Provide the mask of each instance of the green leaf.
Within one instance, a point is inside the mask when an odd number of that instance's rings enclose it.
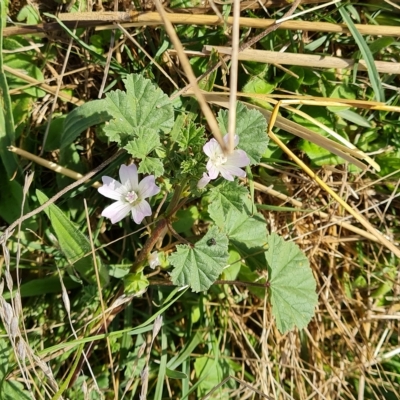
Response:
[[[172,129],[174,122],[174,117],[173,108],[170,100],[160,89],[155,87],[150,80],[144,78],[140,75],[132,74],[123,80],[127,91],[125,92],[118,90],[107,93],[105,100],[108,112],[113,116],[113,120],[106,126],[105,131],[110,140],[115,141],[124,146],[134,137],[134,128],[142,127],[149,128],[167,133]]]
[[[335,112],[335,114],[346,120],[347,120],[359,126],[367,128],[371,128],[371,125],[369,121],[357,113],[351,110],[340,110]]]
[[[46,294],[53,293],[62,293],[61,287],[60,278],[58,274],[55,276],[46,277],[38,279],[34,279],[21,284],[20,289],[20,293],[22,298],[27,297],[34,297]],[[63,283],[67,290],[76,288],[80,286],[77,282],[69,277],[63,277]],[[3,293],[3,297],[7,300],[12,296],[10,292]]]
[[[277,327],[281,333],[285,333],[290,330],[295,326],[299,329],[305,328],[313,316],[318,299],[316,292],[316,283],[309,265],[309,261],[302,251],[293,243],[284,241],[281,237],[274,233],[268,237],[268,249],[265,253],[268,264],[268,268],[271,296],[272,312],[276,319]]]
[[[266,278],[260,278],[260,274],[257,272],[252,270],[244,264],[240,270],[237,279],[243,282],[248,282],[250,283],[248,287],[249,292],[258,297],[259,299],[264,300],[267,294],[267,287],[252,286],[251,283],[257,282],[259,284],[266,284]]]
[[[10,364],[10,358],[13,353],[11,345],[9,341],[2,338],[0,341],[0,391],[2,400],[12,400],[16,399],[21,400],[28,400],[32,399],[28,391],[24,390],[24,385],[15,378],[8,376],[11,371],[13,367]]]
[[[380,37],[369,44],[368,46],[372,54],[378,53],[383,50],[384,50],[395,42],[395,39],[392,37]]]
[[[172,370],[168,368],[166,368],[166,374],[169,378],[174,379],[187,379],[188,377],[186,374],[179,371]]]
[[[196,125],[192,120],[189,120],[188,124],[182,127],[176,140],[180,148],[180,150],[184,151],[190,148],[193,150],[199,148],[203,146],[205,142],[204,133],[204,127]]]
[[[138,172],[140,173],[147,174],[152,174],[156,177],[162,176],[164,173],[164,169],[163,164],[160,159],[151,157],[146,157],[146,158],[142,160],[139,164]]]
[[[230,249],[229,251],[229,255],[228,262],[229,267],[225,268],[224,269],[222,274],[221,279],[226,280],[233,280],[237,279],[237,277],[243,265],[241,261],[242,259],[241,255],[235,250],[234,249]]]
[[[228,400],[232,398],[231,394],[236,385],[233,379],[229,380],[222,386],[217,387],[224,379],[230,375],[234,375],[234,371],[232,371],[227,361],[222,358],[213,359],[207,356],[197,358],[195,362],[195,367],[196,375],[199,381],[199,384],[197,388],[197,394],[198,398],[202,398],[214,388],[213,395],[207,398],[211,399]]]
[[[186,209],[182,209],[177,211],[176,216],[177,220],[173,222],[172,226],[174,230],[178,233],[184,233],[186,237],[192,235],[191,229],[194,224],[199,218],[200,214],[197,206],[193,205]]]
[[[141,127],[133,129],[134,135],[138,138],[128,142],[128,144],[124,147],[133,157],[143,159],[154,150],[161,145],[159,135],[155,129]]]
[[[86,131],[89,127],[109,121],[112,117],[107,111],[107,103],[103,100],[96,100],[85,103],[70,112],[65,120],[63,132],[61,138],[60,148],[63,148],[71,144],[82,132]]]
[[[216,69],[198,82],[198,84],[200,88],[201,89],[209,92],[212,91],[214,86],[215,80],[217,76],[218,69]],[[219,60],[219,56],[218,51],[213,48],[209,56],[206,69],[208,70],[218,63]]]
[[[11,180],[7,179],[3,165],[0,165],[0,176],[2,177],[0,180],[0,217],[9,224],[11,224],[21,216],[21,210],[23,199],[23,187],[15,180]],[[36,229],[36,224],[34,219],[29,219],[23,223],[22,228],[24,229],[28,228],[32,229]],[[27,197],[24,206],[24,214],[30,211]]]
[[[244,93],[254,94],[263,94],[263,95],[271,93],[275,89],[276,85],[272,84],[261,78],[257,76],[252,76],[242,89]],[[267,109],[271,109],[271,104],[266,101],[255,97],[251,99],[252,103]]]
[[[208,211],[212,220],[221,228],[223,227],[225,221],[225,217],[228,213],[229,209],[233,208],[240,212],[243,210],[243,205],[249,194],[248,190],[244,187],[240,185],[235,181],[233,182],[225,181],[216,187],[215,187],[210,190],[210,204],[208,208]]]
[[[139,296],[144,293],[147,289],[149,285],[149,282],[147,278],[143,273],[143,271],[140,271],[140,272],[128,274],[124,279],[124,290],[126,294],[134,294],[135,296]]]
[[[33,6],[34,5],[25,5],[20,11],[17,16],[17,20],[20,22],[26,21],[26,24],[31,25],[35,25],[40,23],[41,21],[40,15],[38,11],[38,8]]]
[[[329,151],[324,148],[317,145],[309,141],[301,140],[298,145],[298,148],[306,153],[314,165],[318,166],[327,165],[337,165],[345,162],[343,159],[333,154]]]
[[[45,81],[44,80],[44,76],[42,70],[36,66],[35,60],[32,56],[20,53],[16,54],[7,54],[4,58],[4,62],[7,66],[33,78],[41,82]],[[7,78],[10,89],[20,89],[24,92],[32,96],[37,98],[44,97],[46,93],[45,91],[35,86],[33,87],[26,87],[27,81],[11,74],[7,74]]]
[[[264,217],[260,214],[251,215],[252,205],[250,199],[245,199],[243,210],[244,211],[240,212],[232,206],[224,217],[224,230],[228,236],[230,243],[242,256],[245,260],[246,265],[253,269],[260,269],[265,270],[267,266],[264,253],[267,240],[267,231]]]
[[[89,241],[86,237],[68,218],[57,206],[51,204],[44,210],[50,221],[53,229],[57,237],[60,248],[69,264],[74,266],[81,276],[89,283],[96,284],[95,271],[91,250],[91,246]],[[102,284],[108,283],[108,275],[107,270],[103,267],[99,258],[97,258],[97,266],[99,269],[102,280]],[[36,194],[41,205],[49,199],[40,191],[36,189]]]
[[[0,95],[0,158],[6,170],[6,176],[2,175],[3,181],[6,177],[10,179],[15,176],[17,170],[20,174],[20,170],[16,155],[8,150],[7,147],[14,144],[15,138],[15,131],[12,107],[9,91],[9,86],[4,72],[3,47],[3,31],[6,26],[7,10],[7,6],[3,0],[0,4]]]
[[[60,148],[60,142],[66,117],[66,115],[54,115],[51,121],[50,126],[45,144],[45,151],[52,151],[56,150]],[[45,131],[45,127],[43,125],[43,132]]]
[[[347,11],[347,7],[336,4],[342,17],[359,48],[361,52],[363,58],[367,66],[367,70],[368,74],[374,94],[376,100],[380,102],[385,102],[384,90],[383,89],[378,71],[377,70],[372,54],[369,48],[362,35],[360,34]]]
[[[228,240],[225,234],[220,232],[216,226],[212,226],[205,236],[192,247],[188,245],[181,245],[177,246],[177,251],[169,257],[169,261],[174,268],[171,274],[172,281],[175,285],[182,286],[188,285],[196,292],[205,291],[211,286],[221,273],[223,269],[227,264],[228,255]]]
[[[237,113],[236,133],[239,137],[239,143],[238,147],[246,152],[250,159],[252,164],[258,163],[266,150],[268,145],[267,128],[267,122],[263,115],[258,111],[253,109],[251,110],[238,101],[236,115]],[[222,134],[226,134],[228,130],[228,118],[229,110],[221,110],[218,115],[218,120]]]

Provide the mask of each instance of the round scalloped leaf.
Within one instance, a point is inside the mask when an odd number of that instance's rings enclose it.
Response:
[[[265,254],[268,264],[272,310],[278,328],[281,333],[285,333],[290,330],[295,326],[299,329],[306,327],[313,316],[318,299],[316,292],[316,283],[314,278],[307,258],[297,245],[291,242],[285,242],[278,234],[273,233],[268,238],[268,249]]]
[[[189,285],[194,292],[206,291],[215,281],[219,276],[226,265],[229,256],[228,249],[228,239],[226,235],[220,232],[216,226],[212,226],[205,236],[192,247],[188,245],[181,245],[177,246],[177,251],[169,257],[169,262],[174,268],[171,274],[172,282],[178,286],[184,286]]]
[[[149,80],[137,74],[130,74],[124,80],[126,92],[119,90],[110,92],[106,95],[107,111],[113,116],[113,120],[105,127],[105,131],[110,140],[118,142],[122,146],[126,145],[127,141],[135,137],[134,128],[142,127],[145,128],[151,128],[157,131],[167,133],[172,129],[174,122],[174,114],[172,104],[167,95],[158,88]]]
[[[258,110],[250,110],[243,103],[238,102],[237,104],[236,117],[236,133],[239,137],[239,142],[238,147],[246,152],[250,159],[252,164],[257,164],[267,149],[269,140],[267,134],[267,123],[265,118]],[[221,110],[218,115],[218,121],[222,134],[226,134],[228,129],[228,117],[229,111],[225,110]]]

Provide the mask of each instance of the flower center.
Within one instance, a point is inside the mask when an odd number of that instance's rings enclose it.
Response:
[[[126,194],[125,199],[127,202],[131,204],[137,200],[138,198],[137,194],[133,191],[131,191]]]
[[[227,158],[222,152],[218,152],[214,155],[213,160],[214,165],[218,167],[219,166],[226,163],[227,159]]]

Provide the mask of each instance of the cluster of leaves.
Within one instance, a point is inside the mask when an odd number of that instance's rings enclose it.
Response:
[[[236,270],[236,275],[229,271],[224,272],[235,280],[240,271],[237,266],[243,264],[252,270],[261,272],[268,269],[271,287],[271,300],[279,329],[284,332],[296,326],[300,328],[305,327],[312,315],[316,303],[315,282],[305,258],[294,244],[277,240],[276,235],[268,236],[264,217],[256,209],[247,188],[236,181],[230,182],[220,180],[204,194],[194,190],[194,196],[206,195],[208,217],[211,223],[210,228],[205,236],[192,245],[178,245],[176,252],[169,256],[168,261],[172,267],[171,278],[174,284],[180,286],[189,286],[196,292],[208,290],[226,267]],[[89,102],[71,112],[66,119],[62,141],[63,145],[68,145],[85,129],[100,118],[108,122],[103,129],[109,140],[115,142],[139,162],[139,171],[168,179],[174,191],[174,185],[187,181],[187,189],[194,188],[205,164],[205,157],[200,148],[205,143],[204,130],[182,114],[174,123],[174,112],[169,98],[140,75],[130,75],[124,80],[126,91],[110,91],[105,99]],[[258,163],[267,149],[266,120],[259,111],[247,109],[242,103],[237,104],[237,134],[240,138],[239,147],[246,152],[253,164]],[[223,135],[227,133],[228,111],[219,111],[218,120]],[[230,252],[237,254],[239,258],[229,266]],[[276,251],[292,256],[286,259],[276,258]]]

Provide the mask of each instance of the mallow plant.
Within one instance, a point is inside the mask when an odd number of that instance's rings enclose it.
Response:
[[[255,110],[251,110],[241,103],[237,103],[237,121],[233,153],[225,153],[219,143],[205,129],[196,113],[186,112],[179,102],[172,102],[162,91],[140,75],[128,75],[124,81],[125,91],[118,90],[109,92],[104,99],[89,102],[73,110],[66,118],[61,147],[69,146],[89,126],[99,124],[109,143],[125,151],[124,163],[107,170],[107,176],[102,176],[102,186],[97,189],[104,205],[100,211],[105,229],[113,229],[116,224],[133,231],[145,226],[147,235],[137,235],[134,256],[117,277],[123,280],[125,293],[131,295],[144,290],[149,283],[145,275],[156,268],[176,286],[186,287],[195,292],[207,291],[216,280],[240,280],[262,287],[272,306],[273,315],[280,332],[305,327],[313,316],[317,300],[316,285],[307,258],[294,243],[286,242],[277,234],[269,232],[263,215],[257,211],[251,181],[251,166],[257,165],[268,148],[267,122],[262,114]],[[228,110],[220,110],[217,118],[223,139],[227,143]],[[102,267],[106,275],[108,258],[103,252]],[[188,218],[186,210],[197,209],[196,218]]]

